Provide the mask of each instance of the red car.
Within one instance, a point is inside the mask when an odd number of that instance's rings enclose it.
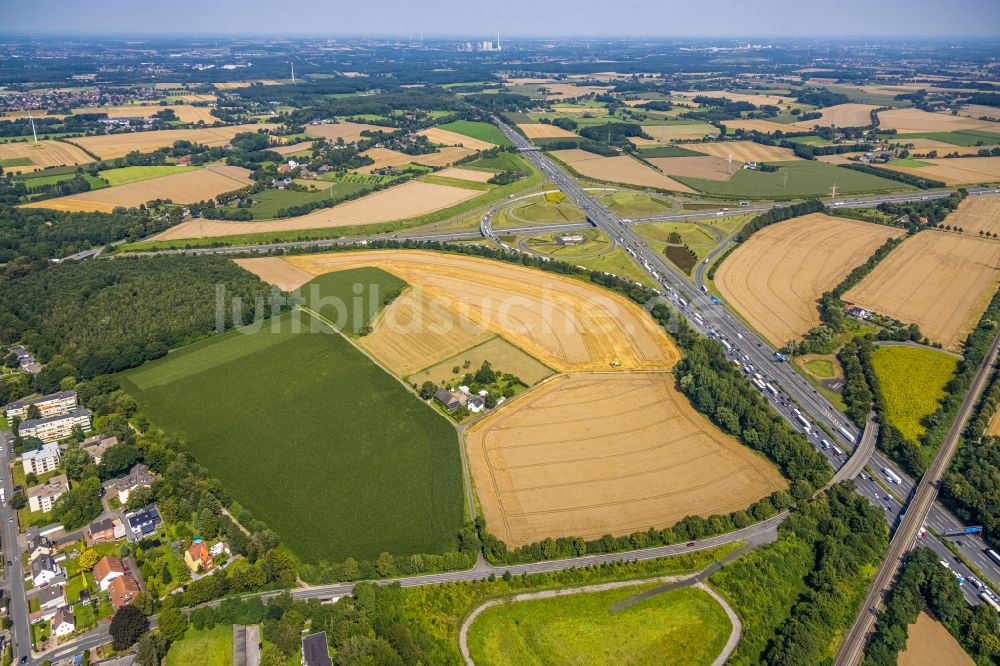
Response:
[[[686,544],[686,547],[691,547],[695,546],[695,542],[690,542]]]

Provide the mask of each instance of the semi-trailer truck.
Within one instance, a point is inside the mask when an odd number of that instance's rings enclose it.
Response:
[[[849,442],[854,443],[856,439],[854,435],[844,426],[841,426],[838,430]]]
[[[886,467],[882,467],[881,471],[887,480],[892,483],[901,484],[901,480],[899,476],[893,472],[890,468]]]
[[[804,431],[808,433],[811,429],[811,423],[806,419],[804,417],[801,413],[795,415],[796,420],[800,423]]]

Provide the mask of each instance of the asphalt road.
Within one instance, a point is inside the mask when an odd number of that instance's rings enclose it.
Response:
[[[18,534],[19,528],[15,510],[10,507],[10,500],[13,495],[13,480],[10,466],[14,458],[12,451],[13,436],[9,432],[0,430],[0,485],[3,489],[5,499],[0,508],[0,546],[3,552],[4,562],[10,561],[13,565],[4,569],[5,573],[3,584],[4,593],[9,595],[10,601],[9,610],[12,623],[12,634],[15,662],[19,661],[20,657],[30,655],[31,647],[31,635],[28,606],[24,579],[21,574],[21,548],[18,542]]]

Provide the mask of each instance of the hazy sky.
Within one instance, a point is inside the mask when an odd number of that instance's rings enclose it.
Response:
[[[613,0],[377,0],[370,2],[355,0],[0,0],[0,32],[11,33],[200,34],[247,33],[255,34],[386,35],[491,35],[499,29],[511,36],[608,35],[663,36],[948,36],[997,37],[1000,33],[1000,0]]]

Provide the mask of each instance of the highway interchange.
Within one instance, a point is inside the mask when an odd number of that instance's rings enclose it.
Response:
[[[720,212],[712,211],[652,216],[625,221],[595,201],[570,175],[498,119],[495,123],[524,155],[586,214],[589,222],[504,229],[501,234],[540,233],[598,226],[669,292],[664,294],[696,330],[729,343],[729,356],[761,374],[763,380],[778,390],[761,392],[775,410],[796,429],[803,430],[792,410],[797,409],[812,423],[824,425],[826,433],[814,427],[810,438],[836,471],[832,483],[854,478],[857,491],[883,510],[890,526],[895,528],[907,519],[905,511],[916,487],[913,481],[874,450],[878,425],[871,419],[862,434],[788,364],[775,361],[772,348],[710,296],[704,282],[707,265],[735,241],[729,238],[712,251],[707,261],[697,266],[693,287],[688,279],[644,245],[631,227],[635,224],[662,221],[707,220],[718,216],[764,212],[774,206],[748,206]],[[397,579],[403,586],[481,579],[508,571],[515,573],[537,573],[611,561],[648,559],[745,540],[756,546],[773,541],[787,513],[781,513],[766,521],[733,532],[701,540],[690,546],[683,544],[634,551],[496,568],[481,560],[470,570]],[[495,211],[512,203],[507,199],[490,208],[479,231],[438,233],[412,233],[258,245],[168,250],[152,253],[217,254],[267,253],[350,244],[373,240],[453,241],[486,237],[505,247],[489,224]],[[55,661],[107,642],[106,628],[97,629],[65,643],[45,655],[32,655],[24,648],[31,643],[24,580],[7,574],[0,586],[10,597],[16,663],[19,655],[28,656],[28,663],[39,664],[45,659]],[[976,575],[952,554],[937,535],[962,529],[962,523],[931,498],[927,505],[926,525],[932,533],[918,539],[967,579]],[[961,537],[963,555],[975,565],[996,591],[1000,589],[1000,567],[985,555],[983,541],[974,535]],[[0,508],[1,538],[5,556],[19,566],[21,547],[17,540],[16,512],[6,502]],[[925,191],[917,195],[897,195],[838,199],[838,205],[854,207],[874,206],[887,201],[908,201],[949,195],[950,191]],[[351,594],[353,582],[293,589],[294,599],[329,599]],[[0,430],[0,463],[4,470],[0,482],[9,500],[12,494],[10,436]],[[979,603],[977,590],[969,583],[962,588],[969,603]],[[892,483],[880,472],[884,466],[894,471],[901,483]],[[976,194],[993,193],[989,188],[972,190]],[[830,446],[822,447],[821,440],[829,440]]]

